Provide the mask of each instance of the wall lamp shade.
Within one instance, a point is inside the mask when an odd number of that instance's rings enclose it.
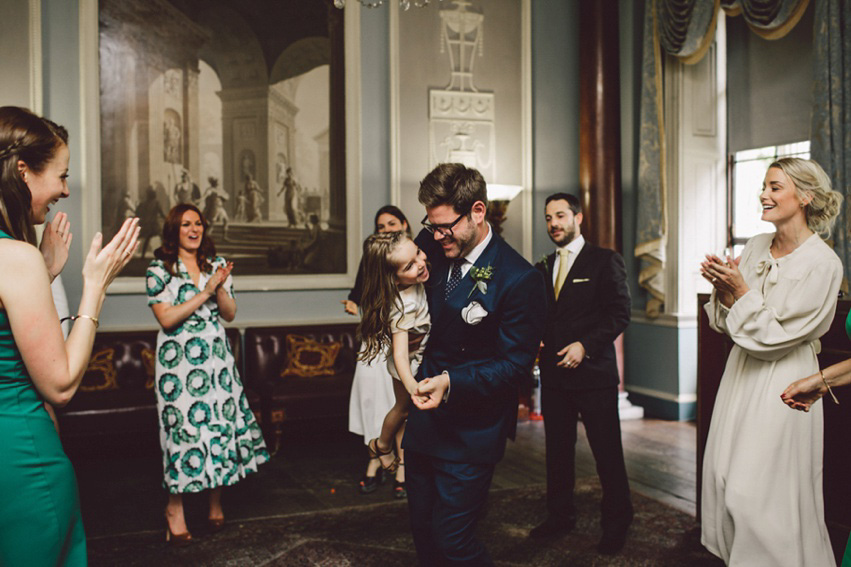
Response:
[[[518,185],[488,184],[487,189],[489,205],[488,206],[487,217],[497,234],[502,234],[502,225],[507,218],[506,214],[509,202],[519,194],[524,188]]]
[[[494,201],[498,200],[503,201],[510,201],[518,195],[523,190],[523,186],[517,185],[491,184],[487,184],[488,201]]]

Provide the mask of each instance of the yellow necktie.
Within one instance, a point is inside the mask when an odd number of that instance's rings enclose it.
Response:
[[[568,262],[569,250],[565,248],[558,251],[559,257],[559,266],[554,287],[555,298],[558,299],[561,290],[566,280],[568,269]]]

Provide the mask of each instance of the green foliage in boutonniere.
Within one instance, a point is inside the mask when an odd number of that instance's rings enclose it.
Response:
[[[474,281],[474,285],[468,295],[468,299],[472,294],[477,289],[484,295],[486,295],[488,286],[487,287],[487,282],[491,280],[493,276],[493,267],[489,265],[485,267],[480,267],[472,266],[469,271],[472,280]]]

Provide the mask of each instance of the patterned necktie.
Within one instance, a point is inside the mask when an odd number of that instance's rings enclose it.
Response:
[[[460,282],[462,278],[462,272],[461,268],[465,260],[459,259],[452,262],[452,266],[446,286],[445,297],[447,298]]]
[[[568,264],[569,250],[565,248],[558,250],[559,258],[559,266],[554,286],[555,298],[558,299],[561,290],[566,280],[568,269]]]

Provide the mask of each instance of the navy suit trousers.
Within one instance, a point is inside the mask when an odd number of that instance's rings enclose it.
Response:
[[[493,563],[484,546],[475,538],[474,531],[487,497],[495,466],[491,464],[468,464],[451,462],[407,449],[405,453],[406,483],[413,536],[419,562],[422,567],[462,565],[467,566],[491,566]]]

